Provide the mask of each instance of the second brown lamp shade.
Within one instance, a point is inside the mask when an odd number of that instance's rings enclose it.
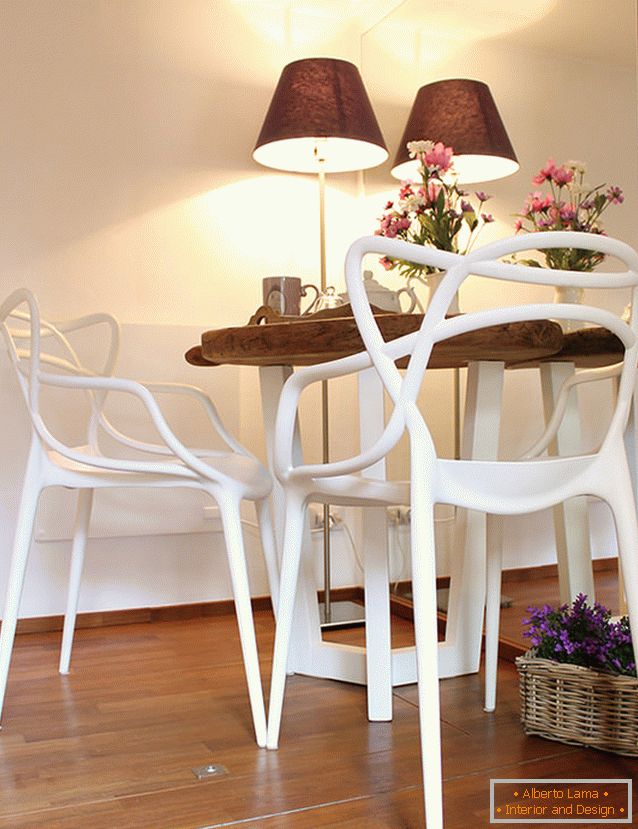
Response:
[[[510,175],[519,169],[517,158],[489,88],[484,82],[466,79],[451,79],[434,82],[419,88],[393,164],[392,173],[398,179],[415,178],[418,163],[410,159],[406,144],[410,141],[421,140],[440,141],[454,149],[454,165],[461,182],[478,182],[492,180]]]

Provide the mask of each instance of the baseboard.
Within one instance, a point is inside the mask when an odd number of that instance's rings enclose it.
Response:
[[[204,617],[212,617],[234,613],[234,604],[232,600],[166,606],[80,613],[77,618],[76,628],[93,628],[140,623],[149,623],[163,621],[178,621]],[[63,615],[19,619],[17,629],[18,634],[61,631],[63,626]],[[556,564],[531,567],[503,571],[503,583],[558,577]],[[391,610],[393,614],[412,620],[412,601],[400,595],[401,588],[407,588],[411,583],[404,581],[395,586],[399,590],[391,593]],[[331,594],[334,601],[353,601],[364,604],[364,592],[362,586],[332,588]],[[617,558],[594,559],[593,566],[594,572],[617,571]],[[259,596],[252,599],[253,610],[272,610],[270,596]],[[437,588],[449,587],[449,577],[437,577]],[[439,627],[444,626],[445,615],[439,615]],[[318,591],[319,601],[323,601],[323,591]]]
[[[181,621],[196,618],[229,615],[235,613],[233,600],[218,601],[155,607],[79,613],[76,622],[76,629],[97,628],[118,625],[136,624],[166,621]],[[62,630],[64,617],[60,615],[45,616],[19,619],[16,634],[41,633]],[[345,587],[331,589],[331,597],[333,601],[354,601],[363,603],[363,587]],[[270,596],[252,597],[253,610],[272,610],[272,606]],[[319,601],[323,601],[325,591],[318,591]]]
[[[507,583],[558,577],[558,568],[556,564],[549,564],[523,568],[519,568],[504,570],[502,576],[503,583]],[[612,571],[617,573],[618,565],[618,561],[617,557],[593,559],[592,565],[594,573]]]

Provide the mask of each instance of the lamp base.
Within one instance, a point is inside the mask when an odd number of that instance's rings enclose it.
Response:
[[[331,629],[365,625],[365,607],[349,601],[332,601],[330,607],[330,616],[326,619],[325,604],[319,602],[320,624],[322,629]]]

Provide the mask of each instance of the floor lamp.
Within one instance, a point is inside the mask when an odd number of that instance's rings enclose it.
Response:
[[[327,173],[352,172],[380,165],[388,156],[386,146],[358,69],[351,62],[329,58],[306,58],[284,66],[253,152],[253,158],[265,166],[285,171],[317,174],[319,190],[320,286],[322,294],[327,289],[325,219],[325,177]],[[325,600],[322,609],[323,626],[349,623],[351,609],[340,612],[331,599],[330,513],[326,504],[323,511],[323,539]],[[323,381],[321,389],[323,462],[329,462],[329,403],[327,382]]]
[[[449,79],[431,83],[420,88],[417,93],[393,163],[391,174],[398,179],[419,179],[418,168],[420,161],[410,157],[407,147],[408,142],[418,140],[440,141],[454,149],[454,166],[461,184],[486,182],[508,176],[518,171],[519,163],[489,88],[484,82],[467,79]],[[461,441],[461,409],[460,368],[454,368],[454,456],[460,459]]]

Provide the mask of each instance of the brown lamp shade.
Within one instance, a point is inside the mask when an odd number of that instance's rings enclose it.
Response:
[[[261,164],[278,169],[299,172],[318,172],[320,165],[325,172],[341,172],[365,169],[381,164],[388,156],[385,143],[358,69],[351,62],[330,58],[308,58],[288,64],[283,70],[276,88],[253,152],[253,158]]]
[[[519,169],[518,161],[488,86],[480,81],[464,79],[451,79],[432,83],[422,87],[418,91],[393,164],[392,175],[400,179],[415,177],[418,162],[410,158],[406,145],[409,141],[424,140],[440,141],[454,149],[454,164],[460,182],[475,182],[492,180],[512,174]]]

